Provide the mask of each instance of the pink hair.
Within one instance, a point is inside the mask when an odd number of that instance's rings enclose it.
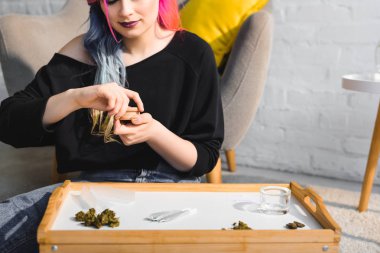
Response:
[[[177,0],[159,0],[159,1],[158,22],[161,27],[168,30],[182,30],[181,25],[180,15],[179,14]]]
[[[118,40],[112,27],[110,22],[109,15],[108,4],[107,0],[104,0],[104,1],[105,15],[109,29],[114,39],[117,43],[119,43],[123,40]]]

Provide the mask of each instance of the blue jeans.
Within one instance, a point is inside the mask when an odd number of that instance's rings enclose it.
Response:
[[[152,170],[143,169],[131,170],[123,170],[89,171],[83,171],[79,177],[79,180],[86,181],[90,181],[95,182],[104,181],[133,182],[149,182],[153,183],[157,182],[162,183],[200,183],[200,177],[191,176],[186,173],[180,172],[172,167],[167,163],[162,161],[158,165],[156,169]]]
[[[62,184],[54,184],[26,193],[18,195],[0,203],[0,253],[11,253],[38,252],[38,245],[36,237],[37,233],[37,228],[42,218],[48,203],[49,198],[53,190]],[[147,170],[143,169],[139,170],[107,171],[83,172],[78,180],[83,181],[109,181],[128,182],[183,183],[200,183],[200,177],[189,176],[185,173],[179,172],[165,163],[160,163],[156,170]]]

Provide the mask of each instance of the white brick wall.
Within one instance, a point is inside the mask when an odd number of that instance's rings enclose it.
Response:
[[[275,21],[274,44],[266,90],[256,118],[247,136],[237,149],[237,165],[266,168],[276,170],[293,171],[316,175],[340,178],[362,182],[380,95],[369,94],[343,90],[341,86],[341,75],[356,72],[374,71],[374,51],[376,43],[380,40],[380,0],[272,0]],[[380,184],[380,172],[378,172],[374,183]]]
[[[239,166],[260,167],[276,170],[289,171],[361,181],[364,174],[371,137],[379,99],[379,95],[374,95],[343,90],[340,78],[342,74],[374,70],[374,47],[380,39],[380,0],[272,0],[275,22],[274,43],[267,85],[263,99],[255,120],[246,137],[237,149],[237,162]],[[12,12],[41,15],[52,13],[60,9],[66,0],[0,0],[0,16]],[[0,71],[0,99],[7,97]],[[380,175],[378,171],[375,183],[380,184]]]

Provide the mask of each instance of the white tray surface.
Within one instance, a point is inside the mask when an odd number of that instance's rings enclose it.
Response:
[[[323,229],[320,225],[314,218],[292,195],[291,200],[290,211],[284,215],[270,215],[252,211],[252,206],[258,205],[261,195],[257,192],[135,192],[135,201],[128,205],[111,205],[107,207],[115,211],[117,217],[120,217],[120,226],[116,228],[111,228],[103,225],[102,230],[219,230],[223,228],[231,228],[233,223],[240,220],[246,223],[252,228],[258,230],[285,230],[285,225],[296,220],[306,225],[303,229]],[[78,211],[82,211],[86,212],[88,210],[78,201],[79,191],[70,191],[60,209],[57,217],[52,226],[52,230],[94,230],[94,227],[86,227],[79,222],[75,221],[74,216]],[[185,208],[197,208],[197,213],[168,222],[160,223],[151,222],[144,219],[152,213],[161,211],[183,209]],[[103,209],[98,209],[95,213],[100,213]]]

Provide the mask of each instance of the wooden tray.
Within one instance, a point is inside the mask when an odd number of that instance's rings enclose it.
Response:
[[[331,217],[327,211],[321,198],[310,188],[303,188],[295,182],[288,184],[273,184],[290,188],[292,192],[291,208],[288,214],[276,216],[247,211],[240,208],[249,200],[257,197],[260,188],[270,184],[172,184],[104,183],[74,182],[66,181],[63,185],[55,190],[50,198],[47,209],[39,227],[37,234],[40,252],[161,252],[169,253],[174,252],[188,253],[193,252],[290,252],[294,253],[323,252],[339,252],[339,245],[341,229]],[[109,186],[122,189],[127,189],[136,193],[136,202],[115,211],[120,218],[120,227],[95,229],[82,226],[73,220],[76,211],[80,211],[71,202],[71,195],[80,192],[84,186]],[[142,221],[145,214],[154,212],[153,208],[164,208],[182,207],[184,205],[191,207],[198,206],[199,212],[195,215],[175,222],[154,224]],[[239,220],[246,222],[254,230],[221,230],[230,227]],[[284,225],[295,220],[303,222],[307,227],[301,229],[287,230]],[[67,210],[76,210],[72,213],[67,214]],[[170,198],[172,202],[164,202]]]

